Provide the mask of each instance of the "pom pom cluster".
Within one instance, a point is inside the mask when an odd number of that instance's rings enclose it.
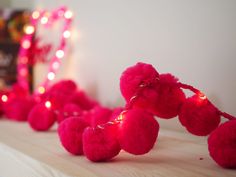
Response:
[[[159,74],[152,65],[144,63],[138,63],[135,65],[127,68],[122,74],[120,78],[120,87],[121,93],[126,101],[126,106],[111,109],[103,106],[91,98],[71,80],[63,80],[58,82],[53,85],[44,93],[40,95],[36,94],[30,95],[28,91],[16,84],[10,91],[5,91],[1,92],[0,113],[6,115],[9,119],[21,121],[27,120],[31,128],[37,131],[46,131],[52,127],[56,121],[58,124],[58,134],[62,145],[68,152],[74,155],[84,155],[90,160],[95,162],[100,161],[108,161],[115,157],[122,150],[134,155],[141,155],[149,152],[155,146],[160,128],[156,118],[169,119],[177,117],[186,130],[191,133],[198,136],[209,136],[208,141],[208,148],[211,156],[216,163],[225,168],[236,168],[235,146],[236,136],[236,118],[226,113],[221,111],[208,100],[206,96],[199,90],[189,85],[181,83],[175,76],[169,73],[163,74]],[[184,94],[184,89],[192,91],[193,95],[189,97]],[[220,125],[222,115],[230,121]]]

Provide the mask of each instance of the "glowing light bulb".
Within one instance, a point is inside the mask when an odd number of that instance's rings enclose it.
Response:
[[[59,62],[53,62],[52,67],[54,70],[58,69],[60,65]]]
[[[67,10],[64,15],[65,18],[67,19],[71,19],[73,15],[73,13],[69,10]]]
[[[48,80],[53,80],[55,77],[55,73],[51,72],[49,72],[47,76]]]
[[[64,51],[62,50],[57,50],[56,53],[56,57],[59,58],[63,58],[64,54]]]
[[[198,95],[201,100],[203,100],[207,99],[206,95],[205,94],[200,92]]]
[[[34,11],[32,14],[32,18],[34,19],[38,19],[40,15],[41,14],[37,11]]]
[[[45,16],[41,18],[41,24],[46,24],[48,21],[48,17],[45,17]]]
[[[50,108],[51,106],[51,102],[50,101],[46,101],[45,103],[45,107]]]
[[[6,95],[2,95],[1,99],[3,102],[7,102],[8,98]]]
[[[30,48],[31,44],[32,43],[28,40],[24,40],[22,43],[22,47],[25,49],[26,49]]]
[[[65,38],[69,38],[71,35],[70,31],[67,30],[63,32],[63,37]]]
[[[35,30],[35,29],[32,25],[28,25],[24,27],[24,32],[29,35],[29,34],[33,34]]]
[[[38,92],[41,94],[45,93],[45,88],[42,86],[41,85],[38,89]]]

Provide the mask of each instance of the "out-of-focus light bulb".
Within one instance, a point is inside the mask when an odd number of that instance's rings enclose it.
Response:
[[[68,10],[64,13],[64,17],[67,19],[71,19],[73,15],[73,13],[69,10]]]
[[[56,53],[56,57],[59,58],[63,58],[64,56],[64,51],[62,50],[57,50]]]
[[[41,14],[37,11],[34,11],[32,14],[32,18],[34,19],[38,19],[40,15]]]
[[[71,36],[71,32],[68,30],[67,30],[63,32],[63,37],[65,38],[69,38]]]
[[[47,76],[48,80],[50,80],[50,81],[54,79],[55,77],[55,73],[51,72],[49,72]]]
[[[38,92],[41,94],[45,93],[45,88],[42,86],[41,85],[38,89]]]
[[[41,24],[46,24],[48,21],[48,17],[45,17],[45,16],[41,18]]]
[[[7,102],[8,98],[6,95],[2,95],[1,99],[3,102]]]
[[[24,40],[22,43],[22,47],[25,49],[26,49],[30,48],[31,44],[32,43],[28,40]]]
[[[53,62],[52,67],[54,70],[58,69],[60,65],[59,62]]]
[[[26,25],[24,28],[24,32],[29,35],[34,33],[35,29],[32,25]]]
[[[45,103],[45,107],[50,108],[51,106],[51,102],[50,101],[46,101]]]

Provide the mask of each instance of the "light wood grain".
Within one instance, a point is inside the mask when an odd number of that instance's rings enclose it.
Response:
[[[122,151],[115,159],[110,162],[102,163],[92,163],[82,156],[73,156],[67,153],[61,146],[56,133],[56,126],[51,132],[33,132],[26,123],[21,123],[4,120],[0,120],[0,177],[17,177],[21,176],[30,177],[68,177],[72,176],[83,177],[153,177],[201,177],[208,177],[212,176],[217,177],[231,177],[236,176],[236,171],[232,170],[224,169],[216,165],[214,161],[209,157],[206,142],[206,138],[195,137],[186,133],[164,130],[161,129],[159,137],[155,147],[150,153],[142,156],[133,156]]]

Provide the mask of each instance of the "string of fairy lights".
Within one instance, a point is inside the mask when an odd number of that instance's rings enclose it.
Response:
[[[46,26],[60,20],[63,20],[64,22],[59,44],[54,54],[50,60],[48,70],[46,77],[42,83],[35,89],[35,93],[38,94],[42,94],[46,91],[48,87],[50,82],[55,79],[56,73],[60,66],[62,58],[63,59],[64,58],[66,45],[67,43],[67,39],[70,38],[71,34],[71,24],[73,16],[73,13],[65,7],[62,7],[52,12],[44,11],[46,10],[38,11],[40,10],[33,11],[30,20],[30,24],[29,24],[24,28],[25,34],[22,39],[20,45],[21,45],[18,57],[18,63],[17,68],[18,74],[17,79],[19,84],[24,88],[28,90],[29,89],[28,74],[28,63],[29,59],[28,56],[28,52],[31,46],[32,42],[32,40],[36,32],[36,29],[39,24]]]

